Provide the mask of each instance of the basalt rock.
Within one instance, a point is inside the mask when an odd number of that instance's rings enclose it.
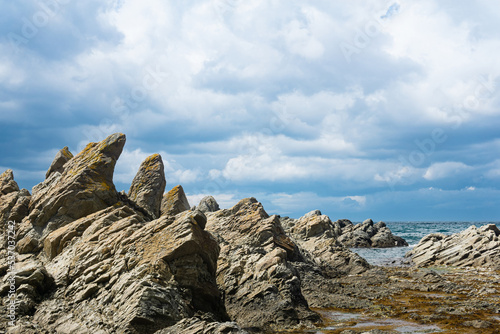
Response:
[[[459,233],[447,236],[439,233],[428,235],[421,240],[406,256],[411,258],[413,263],[420,267],[424,267],[436,265],[446,265],[460,267],[482,267],[500,270],[500,231],[497,226],[493,224],[489,224],[479,228],[472,226],[465,230]]]
[[[164,190],[166,184],[164,172],[164,167],[162,159],[159,154],[154,154],[147,158],[141,165],[138,172],[132,182],[128,195],[128,197],[138,205],[143,208],[154,218],[158,218],[160,215],[160,209]]]
[[[164,195],[161,204],[161,215],[175,215],[182,212],[186,211],[190,209],[189,203],[183,189],[181,185],[177,185]]]
[[[56,155],[51,165],[46,173],[46,178],[48,178],[53,172],[57,172],[62,173],[64,170],[64,166],[72,157],[73,159],[73,154],[69,151],[68,147],[65,147],[59,151]]]
[[[241,201],[232,208],[211,213],[207,213],[207,230],[213,233],[221,246],[221,250],[217,266],[217,282],[224,292],[225,296],[225,304],[231,319],[236,321],[242,327],[272,328],[289,327],[308,324],[319,320],[318,316],[309,309],[307,302],[301,292],[301,284],[298,272],[290,262],[295,261],[304,261],[297,246],[285,233],[280,223],[278,216],[269,216],[259,202],[254,198],[248,198]]]

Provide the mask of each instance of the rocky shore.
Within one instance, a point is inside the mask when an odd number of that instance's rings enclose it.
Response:
[[[0,251],[0,333],[147,333],[301,333],[326,327],[325,333],[396,333],[391,325],[358,326],[365,318],[376,324],[381,319],[394,319],[416,325],[433,325],[448,333],[496,333],[500,325],[499,229],[494,225],[468,230],[456,236],[431,235],[425,238],[408,255],[415,264],[411,267],[375,267],[348,248],[357,247],[394,247],[408,245],[403,239],[393,235],[383,222],[375,223],[370,219],[356,225],[345,219],[334,221],[316,209],[298,219],[269,215],[255,197],[243,199],[230,209],[221,209],[213,196],[204,197],[195,207],[189,204],[182,186],[178,185],[165,193],[167,181],[161,156],[155,153],[142,163],[128,192],[118,192],[113,183],[114,168],[126,141],[125,134],[114,134],[99,143],[91,143],[75,156],[65,147],[58,153],[46,174],[46,179],[29,191],[18,187],[11,169],[0,175],[0,216],[3,227],[0,236],[3,247]],[[16,255],[13,262],[9,260],[9,231],[13,231]],[[336,321],[331,313],[356,314],[347,321]],[[15,319],[9,318],[9,306],[15,300]],[[425,268],[440,265],[455,266]],[[12,299],[12,285],[16,290]]]

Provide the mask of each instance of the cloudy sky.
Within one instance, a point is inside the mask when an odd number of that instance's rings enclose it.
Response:
[[[116,168],[114,180],[118,190],[127,190],[143,158],[159,151],[166,165],[167,189],[181,183],[194,205],[206,194],[212,194],[223,207],[230,207],[242,198],[255,196],[269,212],[298,217],[315,208],[335,219],[414,220],[500,220],[500,40],[500,5],[494,0],[461,1],[441,0],[301,1],[227,0],[171,1],[91,0],[82,2],[65,0],[17,1],[1,0],[0,39],[0,169],[13,168],[18,184],[29,189],[41,181],[56,152],[66,145],[76,155],[89,141],[97,141],[116,131],[127,134],[127,143]]]

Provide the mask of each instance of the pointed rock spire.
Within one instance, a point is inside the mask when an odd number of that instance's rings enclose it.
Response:
[[[54,159],[51,165],[46,173],[46,179],[54,172],[58,172],[62,173],[64,170],[64,166],[72,157],[73,159],[73,155],[69,150],[67,146],[60,150],[59,150]]]
[[[138,205],[143,208],[155,219],[160,216],[160,209],[163,195],[166,183],[164,172],[164,165],[161,157],[159,154],[155,154],[148,157],[141,165],[138,172],[132,182],[128,195],[128,197]]]
[[[161,215],[175,215],[179,213],[190,209],[190,206],[184,191],[181,185],[177,185],[166,194],[163,197],[161,207]]]
[[[60,173],[55,171],[49,174],[47,179],[33,188],[29,219],[34,226],[44,226],[44,235],[68,222],[98,211],[114,204],[119,200],[113,181],[113,175],[116,162],[122,152],[126,139],[125,134],[117,133],[109,136],[101,142],[88,144],[80,153],[64,164],[64,170]]]
[[[0,196],[3,195],[16,191],[19,191],[19,187],[17,183],[14,181],[14,177],[12,169],[8,169],[0,175]]]

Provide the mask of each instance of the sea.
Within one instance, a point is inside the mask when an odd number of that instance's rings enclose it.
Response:
[[[496,224],[500,229],[500,222],[452,222],[448,221],[444,222],[431,222],[418,221],[414,222],[385,222],[394,235],[399,236],[405,239],[409,245],[408,247],[380,248],[350,248],[355,252],[367,260],[371,265],[400,265],[405,263],[404,256],[409,251],[425,236],[432,233],[442,233],[446,235],[454,234],[462,231],[473,225],[477,227],[489,224]]]

